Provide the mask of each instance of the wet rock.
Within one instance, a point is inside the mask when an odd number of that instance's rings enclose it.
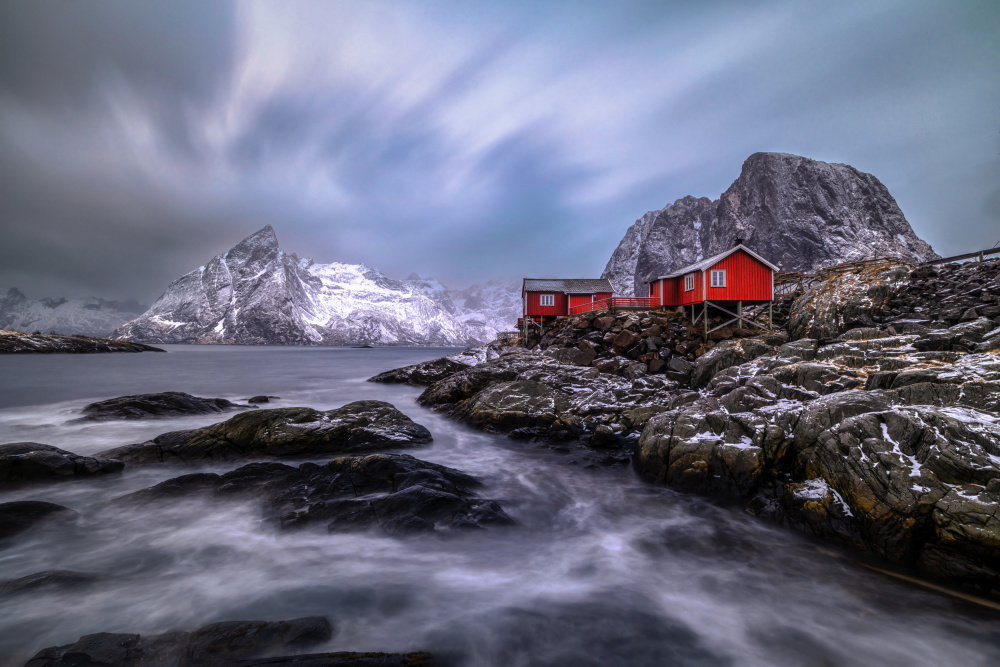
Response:
[[[762,421],[747,413],[732,418],[724,413],[702,412],[690,408],[665,412],[650,419],[640,437],[633,462],[636,471],[646,480],[684,490],[738,498],[750,495],[756,487],[764,470],[764,453],[761,446],[765,434]]]
[[[268,403],[272,400],[281,398],[277,396],[259,395],[247,399],[247,403],[255,405],[260,404],[264,404]]]
[[[773,347],[761,341],[753,339],[743,339],[736,341],[724,341],[705,354],[698,358],[692,371],[691,382],[693,387],[705,387],[717,373],[730,367],[742,364],[774,351]]]
[[[443,357],[438,359],[384,372],[369,378],[371,382],[406,384],[422,386],[428,386],[446,377],[469,368],[469,364],[459,362],[449,357]]]
[[[556,390],[542,383],[524,380],[497,383],[478,393],[467,405],[460,408],[460,412],[469,423],[477,427],[503,431],[526,427],[549,426],[568,408],[568,401]]]
[[[80,456],[53,446],[36,443],[25,442],[0,445],[0,486],[43,481],[58,481],[121,472],[125,465],[120,461],[108,459]]]
[[[297,467],[276,463],[252,463],[222,475],[212,474],[183,475],[121,498],[119,502],[148,503],[189,496],[241,497],[260,498],[266,522],[283,530],[321,524],[331,531],[375,529],[391,534],[421,531],[464,529],[512,523],[496,501],[479,498],[473,490],[481,485],[475,478],[457,470],[401,454],[373,454],[366,456],[337,458],[324,465],[305,463]]]
[[[74,511],[56,504],[39,501],[13,501],[15,502],[0,503],[0,539],[11,537],[24,532],[38,525],[55,521],[69,521],[74,519],[79,515]]]
[[[424,427],[415,423],[389,403],[378,401],[358,401],[333,410],[322,412],[308,408],[284,408],[246,412],[223,422],[202,428],[163,434],[147,442],[107,450],[98,455],[124,461],[131,465],[163,463],[169,464],[214,463],[239,460],[313,456],[418,446],[431,441],[431,433]]]
[[[248,407],[221,398],[203,398],[180,392],[163,392],[159,393],[127,396],[92,403],[83,407],[81,421],[130,420],[157,418],[184,415],[211,414]]]
[[[49,570],[35,573],[11,580],[0,582],[0,597],[26,594],[50,590],[68,590],[88,586],[100,580],[97,575],[80,572],[64,570]]]
[[[235,621],[212,624],[193,632],[174,632],[158,635],[99,633],[83,636],[74,644],[43,649],[27,663],[25,667],[66,667],[84,665],[100,665],[108,667],[138,667],[150,665],[175,665],[189,667],[208,665],[281,664],[301,664],[290,656],[266,658],[296,652],[332,639],[334,628],[324,617],[308,617],[286,621]]]

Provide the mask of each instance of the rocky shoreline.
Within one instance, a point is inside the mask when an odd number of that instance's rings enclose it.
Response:
[[[0,330],[0,354],[63,353],[74,353],[149,352],[165,352],[165,350],[148,345],[126,341],[80,336],[68,336],[55,334],[27,333],[9,330]]]
[[[608,454],[608,461],[630,460],[637,473],[649,482],[742,503],[752,513],[951,583],[993,592],[1000,591],[1000,399],[1000,261],[916,268],[887,261],[824,274],[777,309],[783,331],[755,334],[745,329],[722,329],[705,342],[682,313],[651,312],[571,317],[527,341],[529,348],[498,345],[480,353],[477,363],[461,368],[447,358],[379,375],[372,380],[428,385],[418,402],[477,428],[548,443],[575,442]]]
[[[136,466],[243,464],[226,472],[194,472],[167,479],[147,488],[110,499],[109,506],[155,515],[160,506],[195,497],[260,503],[261,530],[277,532],[323,527],[329,532],[363,531],[385,537],[424,532],[449,532],[507,526],[513,523],[497,501],[479,497],[480,480],[458,470],[395,452],[431,443],[430,431],[383,401],[358,401],[333,410],[319,411],[309,408],[251,409],[212,426],[163,434],[148,442],[122,446],[91,456],[81,456],[54,446],[31,442],[0,444],[0,489],[11,489],[121,473]],[[443,663],[428,652],[394,653],[364,652],[303,653],[330,640],[336,630],[327,618],[316,617],[283,621],[226,621],[193,631],[146,636],[105,632],[83,636],[73,644],[42,649],[26,664],[32,667],[97,664],[125,667],[153,664],[309,665],[322,666],[431,665]],[[248,407],[221,400],[169,392],[121,397],[88,405],[81,410],[84,420],[153,420],[168,415],[208,414]],[[90,508],[75,509],[39,499],[0,503],[0,550],[19,540],[62,535],[77,529]],[[106,575],[65,570],[43,570],[0,583],[0,598],[79,590],[97,586]],[[276,459],[305,461],[291,466]]]

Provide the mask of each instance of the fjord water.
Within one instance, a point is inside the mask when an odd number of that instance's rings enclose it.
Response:
[[[74,642],[81,635],[102,631],[144,633],[189,630],[217,621],[327,615],[339,631],[321,650],[433,651],[467,665],[982,665],[1000,661],[1000,616],[861,569],[846,554],[731,508],[640,482],[628,467],[595,467],[586,456],[473,431],[416,405],[417,388],[364,382],[377,372],[441,356],[451,350],[422,348],[283,348],[168,346],[169,354],[7,356],[0,358],[0,442],[36,441],[83,454],[221,420],[218,415],[138,422],[72,423],[80,408],[90,401],[128,394],[172,390],[239,400],[262,393],[282,397],[273,406],[307,406],[326,410],[360,398],[387,400],[433,432],[434,444],[407,453],[473,474],[485,482],[480,495],[499,500],[516,523],[513,527],[399,538],[367,533],[278,532],[262,527],[255,503],[181,499],[135,509],[113,502],[115,497],[194,470],[190,468],[130,468],[118,476],[0,491],[0,502],[31,499],[60,503],[81,513],[76,526],[39,529],[0,545],[0,581],[53,569],[94,573],[102,578],[93,586],[60,592],[38,592],[0,599],[0,664],[22,664],[41,647]]]

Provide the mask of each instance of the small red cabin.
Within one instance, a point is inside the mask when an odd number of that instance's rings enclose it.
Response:
[[[773,274],[778,268],[740,243],[731,249],[683,268],[668,275],[656,278],[648,282],[650,297],[657,300],[660,306],[683,306],[699,304],[730,302],[740,304],[773,301]]]
[[[523,316],[530,319],[539,320],[568,315],[571,307],[612,298],[613,289],[609,280],[605,279],[529,279],[525,278],[523,282],[522,292]]]

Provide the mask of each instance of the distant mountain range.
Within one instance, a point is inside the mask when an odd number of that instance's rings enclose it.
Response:
[[[492,341],[497,331],[511,330],[521,312],[520,281],[488,281],[459,291],[418,275],[399,281],[363,264],[334,263],[320,264],[282,251],[272,226],[265,227],[200,267],[175,280],[148,310],[136,303],[122,303],[94,298],[29,300],[15,288],[0,296],[0,328],[19,330],[120,337],[134,342],[311,345],[423,345],[462,346]],[[917,237],[885,186],[875,177],[843,164],[830,164],[782,153],[757,153],[746,159],[739,178],[716,200],[688,196],[642,217],[629,227],[601,276],[610,279],[618,295],[644,295],[646,281],[727,249],[738,239],[785,271],[809,271],[846,261],[891,256],[921,261],[937,257],[929,245]]]
[[[79,334],[88,336],[107,337],[118,327],[141,314],[148,307],[133,301],[108,301],[94,297],[80,299],[50,298],[39,300],[28,298],[16,288],[10,288],[6,292],[0,291],[0,329],[14,330],[29,333],[36,332],[69,335]]]
[[[424,345],[461,346],[491,341],[499,330],[511,330],[520,312],[520,284],[491,281],[462,290],[449,289],[438,281],[413,275],[408,280],[395,280],[366,265],[340,263],[320,264],[283,251],[270,224],[211,261],[174,281],[148,311],[119,327],[114,336],[138,342],[312,345]]]
[[[808,272],[839,263],[879,257],[899,257],[921,262],[938,257],[927,243],[916,236],[888,189],[874,176],[843,164],[831,164],[784,153],[755,153],[744,162],[740,175],[718,200],[688,196],[640,218],[628,230],[609,261],[601,277],[610,279],[617,294],[645,296],[647,280],[667,274],[732,247],[737,239],[785,271]]]

